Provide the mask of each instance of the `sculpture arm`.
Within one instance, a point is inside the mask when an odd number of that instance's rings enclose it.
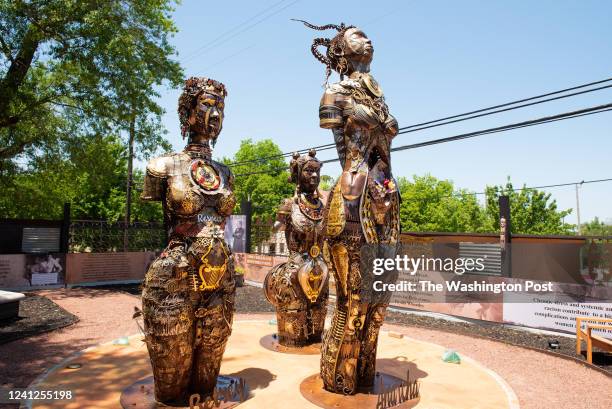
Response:
[[[346,122],[344,115],[344,109],[347,104],[347,97],[344,93],[344,88],[339,85],[333,85],[326,89],[321,99],[319,111],[320,127],[326,129],[331,129],[333,134],[334,139],[342,167],[344,167],[346,152],[346,146],[344,137],[345,133],[344,129]]]
[[[229,167],[220,164],[221,170],[225,175],[227,182],[225,192],[221,196],[217,205],[217,212],[222,216],[228,216],[232,214],[236,203],[236,199],[235,195],[233,191],[234,185],[234,177]]]
[[[167,182],[168,173],[167,172],[167,168],[168,156],[162,156],[153,159],[147,164],[143,190],[142,194],[140,195],[140,199],[146,201],[159,201],[163,199]]]
[[[277,211],[276,218],[275,222],[273,226],[273,232],[276,232],[280,230],[282,226],[286,225],[288,223],[291,216],[291,209],[292,199],[283,199],[283,200]]]

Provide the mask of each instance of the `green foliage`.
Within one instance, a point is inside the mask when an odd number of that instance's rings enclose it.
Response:
[[[320,190],[330,191],[333,186],[334,180],[331,176],[327,175],[321,175],[319,187]]]
[[[581,234],[589,236],[612,236],[612,224],[606,223],[602,221],[595,217],[592,221],[585,223],[581,224]]]
[[[33,161],[30,167],[13,175],[4,188],[4,194],[0,196],[0,213],[9,218],[27,218],[60,219],[63,214],[63,204],[70,201],[72,208],[72,217],[76,219],[98,219],[117,221],[124,215],[125,206],[127,163],[125,148],[119,137],[95,135],[62,144],[57,150],[47,152],[42,156]],[[137,197],[138,192],[133,191],[133,220],[147,221],[151,220],[162,221],[161,203],[140,202]],[[143,174],[139,172],[136,177],[142,180]]]
[[[509,179],[504,186],[486,187],[486,211],[495,231],[499,230],[499,206],[498,199],[499,195],[509,195],[511,216],[511,232],[515,234],[556,235],[564,235],[575,234],[573,225],[564,222],[564,217],[572,213],[572,209],[564,210],[558,210],[556,200],[551,200],[551,194],[533,189],[528,189],[524,186],[521,190],[515,191]]]
[[[180,83],[182,74],[179,64],[169,58],[175,52],[167,37],[177,31],[170,17],[173,0],[111,0],[105,1],[55,0],[28,2],[24,1],[0,0],[0,170],[5,177],[18,170],[23,161],[46,155],[46,150],[55,149],[62,140],[82,137],[85,129],[89,134],[117,134],[134,122],[135,139],[141,156],[147,157],[159,148],[169,148],[159,121],[162,109],[156,102],[156,87],[166,83],[174,87]]]
[[[498,197],[503,194],[510,196],[512,234],[558,235],[574,234],[573,225],[562,222],[563,218],[571,213],[571,209],[567,210],[558,210],[556,201],[551,199],[551,195],[534,189],[522,189],[516,192],[509,180],[505,186],[486,187],[485,207],[481,205],[475,196],[464,190],[457,190],[451,181],[437,179],[430,175],[414,176],[412,181],[400,177],[398,181],[402,199],[400,210],[400,217],[403,231],[471,232],[476,233],[499,232],[499,210]]]
[[[439,180],[430,175],[420,176],[414,175],[412,182],[406,178],[399,178],[398,182],[402,200],[400,208],[400,218],[403,231],[471,232],[483,232],[490,231],[491,227],[475,196],[470,194],[463,190],[456,191],[452,182],[447,180]]]
[[[235,177],[235,192],[237,199],[237,207],[244,200],[250,197],[253,204],[253,216],[258,217],[264,217],[269,218],[275,216],[277,209],[283,198],[292,196],[295,186],[288,182],[287,164],[281,156],[261,161],[254,161],[259,158],[267,158],[278,155],[282,155],[280,148],[270,139],[254,142],[250,139],[241,141],[241,146],[232,159],[224,158],[223,162],[227,164],[249,162],[230,167]]]

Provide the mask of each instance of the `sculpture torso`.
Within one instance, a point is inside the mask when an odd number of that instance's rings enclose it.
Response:
[[[224,165],[206,158],[194,157],[184,152],[163,156],[153,159],[147,167],[148,174],[154,178],[156,186],[145,186],[145,193],[143,197],[150,200],[164,200],[166,216],[169,222],[170,234],[171,238],[190,237],[203,237],[207,236],[222,237],[225,224],[225,219],[232,211],[235,201],[232,191],[233,178],[228,168]]]
[[[316,204],[305,198],[299,196],[291,199],[286,199],[278,211],[278,217],[285,225],[285,235],[288,248],[291,252],[306,253],[316,244],[320,249],[321,246],[323,226],[323,204],[320,199],[316,199]]]
[[[363,236],[368,243],[392,241],[396,241],[399,233],[399,219],[396,215],[399,198],[391,172],[390,157],[391,141],[397,133],[397,121],[389,112],[382,91],[371,75],[361,73],[353,79],[348,79],[329,86],[323,95],[320,106],[320,127],[332,129],[343,171],[341,178],[332,190],[329,202],[329,216],[326,233],[332,238],[343,232],[356,239]],[[362,224],[360,226],[347,226],[346,222]]]

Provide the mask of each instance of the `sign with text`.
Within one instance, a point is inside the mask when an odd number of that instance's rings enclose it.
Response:
[[[155,252],[119,252],[117,253],[73,253],[67,255],[67,284],[92,283],[115,281],[119,281],[142,280],[150,263],[155,259]]]

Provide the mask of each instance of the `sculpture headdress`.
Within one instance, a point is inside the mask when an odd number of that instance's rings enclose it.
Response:
[[[195,107],[198,96],[203,92],[215,95],[221,98],[225,98],[228,95],[224,84],[218,81],[204,77],[191,77],[186,80],[182,93],[179,98],[178,109],[179,119],[181,127],[181,133],[183,138],[189,133],[189,117],[192,109]]]
[[[344,35],[347,30],[356,26],[348,26],[343,23],[339,25],[331,24],[320,26],[313,25],[303,20],[293,19],[291,20],[301,22],[307,27],[319,31],[334,29],[338,31],[338,34],[332,38],[315,38],[310,49],[315,58],[326,66],[326,81],[328,80],[332,69],[339,73],[341,77],[347,72],[348,66],[348,62],[344,55],[345,50]],[[318,50],[319,45],[327,48],[325,55]]]
[[[315,162],[321,166],[322,164],[316,157],[316,153],[315,149],[310,149],[309,154],[300,155],[297,152],[293,153],[293,157],[290,163],[290,173],[289,182],[294,183],[299,187],[299,176],[303,168],[307,163],[311,162]]]

